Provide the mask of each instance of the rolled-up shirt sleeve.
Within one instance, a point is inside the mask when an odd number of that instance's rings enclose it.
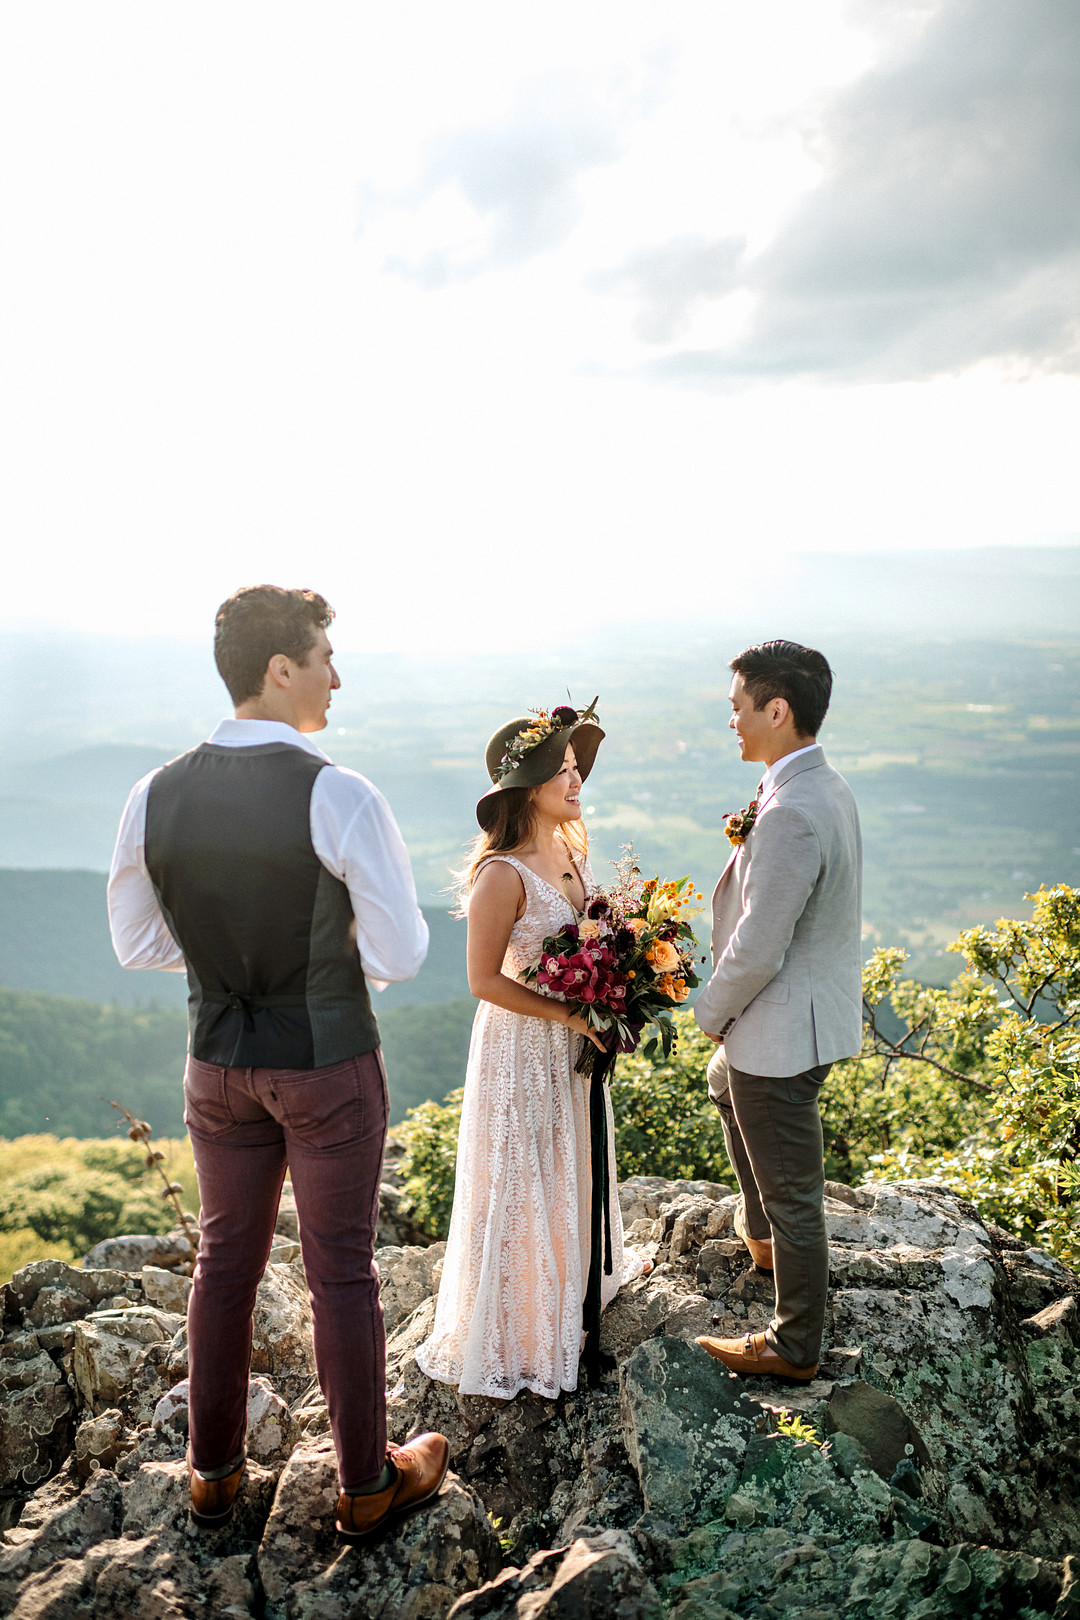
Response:
[[[186,966],[184,954],[168,927],[146,867],[145,854],[146,799],[155,773],[151,772],[132,788],[122,816],[108,879],[107,896],[110,931],[116,956],[124,968],[184,972]]]
[[[402,836],[386,800],[366,778],[346,768],[334,766],[320,772],[312,792],[310,819],[313,848],[324,866],[347,885],[356,922],[358,948],[364,972],[376,989],[384,989],[388,983],[414,979],[426,956],[429,942],[429,929],[418,904],[411,867]]]

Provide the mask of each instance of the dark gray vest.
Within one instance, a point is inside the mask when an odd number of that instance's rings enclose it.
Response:
[[[379,1037],[357,948],[355,922],[347,887],[324,868],[312,846],[309,817],[312,786],[327,762],[284,742],[234,749],[206,743],[168,764],[154,777],[148,794],[145,847],[147,868],[169,928],[184,952],[188,967],[191,1053],[198,1059],[223,1066],[317,1069],[376,1048]]]

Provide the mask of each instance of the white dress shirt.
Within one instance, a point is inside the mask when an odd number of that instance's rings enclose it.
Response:
[[[762,778],[759,801],[771,793],[776,776],[787,763],[819,746],[816,741],[790,752],[774,762],[766,770]]]
[[[309,821],[313,850],[324,867],[347,885],[356,922],[358,948],[365,974],[376,989],[414,978],[426,956],[430,932],[418,904],[407,850],[386,800],[365,777],[347,768],[330,764],[315,777],[310,800]],[[186,963],[161,911],[144,859],[147,797],[156,769],[139,781],[131,791],[120,824],[108,882],[110,930],[116,955],[123,967],[183,972]],[[215,746],[240,748],[283,742],[328,760],[311,737],[282,722],[248,719],[223,719],[208,741]]]

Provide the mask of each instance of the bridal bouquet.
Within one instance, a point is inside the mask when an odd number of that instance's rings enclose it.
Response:
[[[616,864],[617,882],[594,893],[580,919],[545,940],[541,956],[524,972],[524,979],[561,998],[598,1033],[611,1053],[635,1051],[648,1024],[657,1031],[645,1045],[650,1056],[661,1042],[665,1058],[672,1049],[677,1035],[670,1014],[698,983],[694,936],[689,924],[704,909],[692,903],[703,898],[688,877],[663,883],[657,877],[643,882],[630,851]],[[586,1041],[576,1066],[579,1073],[589,1076],[601,1054],[591,1041]]]

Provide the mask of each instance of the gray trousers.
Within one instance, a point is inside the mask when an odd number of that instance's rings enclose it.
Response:
[[[819,1360],[829,1276],[828,1245],[823,1206],[824,1188],[823,1137],[817,1097],[831,1065],[821,1065],[790,1077],[766,1077],[746,1073],[729,1066],[722,1044],[708,1065],[709,1096],[720,1112],[728,1154],[743,1196],[747,1230],[757,1240],[773,1239],[775,1307],[765,1338],[780,1355],[797,1367],[813,1366]]]

